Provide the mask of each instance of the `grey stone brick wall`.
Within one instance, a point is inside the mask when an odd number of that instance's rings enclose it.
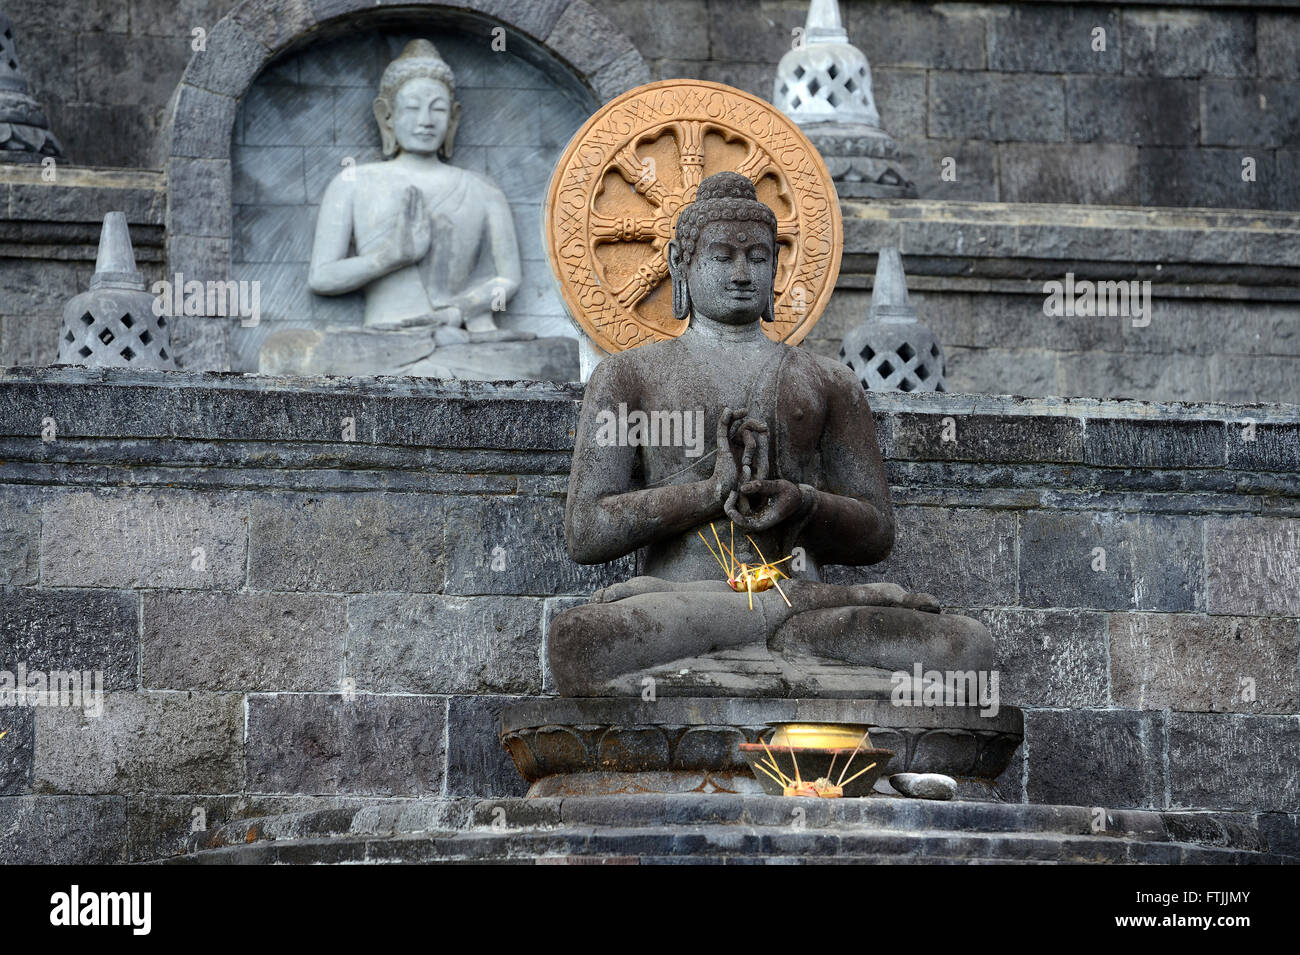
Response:
[[[1157,401],[1300,402],[1300,380],[1293,372],[1300,343],[1300,314],[1295,287],[1300,278],[1300,218],[1291,213],[1200,210],[1142,210],[930,200],[881,200],[868,203],[844,202],[845,251],[836,291],[804,345],[834,358],[846,333],[867,316],[877,249],[894,244],[902,250],[912,298],[921,320],[933,328],[945,350],[951,392],[1132,398]],[[1137,323],[1133,316],[1051,316],[1044,313],[1045,281],[1063,282],[1068,272],[1078,280],[1150,283],[1150,314]]]
[[[872,63],[877,98],[886,127],[917,156],[912,170],[923,196],[1010,201],[1300,209],[1296,172],[1300,159],[1300,13],[1281,5],[1216,2],[1099,4],[1056,2],[1006,4],[899,0],[841,0],[847,29]],[[191,30],[212,27],[236,5],[229,0],[97,0],[16,0],[6,7],[17,29],[25,69],[73,161],[82,164],[157,168],[157,144],[169,99],[191,55]],[[725,82],[769,98],[774,68],[806,14],[805,0],[593,0],[592,6],[616,22],[650,63],[656,78],[685,76]],[[943,157],[956,159],[958,179],[945,182],[939,174]],[[1257,182],[1241,182],[1242,157],[1256,159]],[[1106,50],[1092,50],[1092,30],[1106,30]]]
[[[1161,401],[1277,402],[1300,405],[1300,380],[1295,373],[1300,356],[1300,303],[1235,301],[1212,298],[1154,298],[1150,326],[1136,328],[1127,317],[1045,317],[1041,284],[1020,283],[1022,291],[966,291],[928,287],[910,292],[920,318],[936,333],[945,351],[948,390],[959,393],[1120,398]],[[845,332],[864,320],[870,305],[870,290],[839,288],[804,346],[831,357],[837,356]]]
[[[504,704],[548,691],[543,649],[548,615],[633,570],[631,562],[582,569],[564,556],[560,519],[580,389],[552,385],[302,380],[56,369],[0,373],[0,668],[102,670],[106,695],[101,716],[66,707],[0,709],[0,827],[17,835],[0,848],[0,858],[104,861],[149,858],[179,850],[189,831],[255,815],[383,801],[519,796],[525,787],[496,741],[496,718]],[[1008,801],[1241,813],[1283,838],[1297,828],[1300,653],[1300,417],[1284,406],[1185,405],[886,394],[871,398],[898,514],[899,541],[888,561],[873,568],[832,568],[835,581],[891,579],[986,620],[996,640],[1004,701],[1026,708],[1026,745],[999,786]],[[356,417],[356,441],[342,441],[340,418]],[[42,418],[58,422],[57,440],[40,440]],[[949,417],[957,440],[942,440]]]
[[[1295,173],[1300,147],[1300,58],[1296,54],[1300,12],[1258,4],[1188,3],[1095,4],[1060,2],[1003,4],[840,0],[847,30],[872,64],[877,104],[886,127],[915,157],[910,168],[922,196],[996,201],[1280,209],[1300,209]],[[771,96],[773,69],[807,14],[803,0],[752,0],[741,2],[674,0],[668,4],[673,28],[658,27],[663,4],[648,6],[637,0],[598,0],[596,4],[636,41],[658,77],[691,76],[728,83],[765,97]],[[1257,181],[1244,184],[1241,173],[1243,157],[1255,159]],[[955,182],[941,176],[944,157],[956,160]],[[1093,50],[1093,30],[1105,30],[1105,50]]]

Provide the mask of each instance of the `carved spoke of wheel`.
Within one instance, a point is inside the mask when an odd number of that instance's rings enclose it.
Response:
[[[777,239],[778,243],[788,243],[792,245],[797,241],[799,225],[797,219],[791,218],[786,218],[777,220]]]
[[[757,183],[761,178],[769,173],[779,175],[779,169],[765,151],[755,146],[751,146],[746,158],[740,163],[735,171],[747,177],[753,182]]]
[[[630,216],[614,217],[593,215],[590,220],[590,233],[594,244],[616,242],[638,242],[651,241],[657,238],[667,239],[671,237],[669,231],[672,222],[670,216]]]
[[[661,248],[656,250],[650,259],[639,266],[635,275],[620,289],[616,293],[616,297],[624,308],[632,309],[667,277],[669,273],[665,251]]]
[[[635,151],[635,144],[629,144],[615,155],[612,162],[614,167],[633,188],[655,206],[662,210],[670,195],[669,191],[660,179],[652,161],[642,159]]]
[[[687,202],[693,200],[695,191],[702,180],[704,163],[703,140],[704,129],[703,123],[694,121],[671,123],[677,148],[683,183],[682,193]]]

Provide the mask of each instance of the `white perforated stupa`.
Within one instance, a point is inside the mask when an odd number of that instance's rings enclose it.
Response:
[[[884,129],[874,100],[870,67],[866,55],[848,40],[836,0],[812,0],[803,32],[796,46],[785,54],[778,65],[772,101],[801,127],[824,159],[841,196],[862,198],[881,197],[915,197],[915,187],[902,170],[906,155]]]
[[[880,128],[880,118],[874,101],[869,63],[864,53],[848,42],[847,33],[842,25],[837,0],[812,0],[801,45],[787,52],[778,64],[773,103],[800,125],[825,122],[857,124]]]

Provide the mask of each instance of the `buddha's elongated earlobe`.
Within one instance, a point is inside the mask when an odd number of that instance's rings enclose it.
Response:
[[[681,321],[689,318],[691,307],[689,291],[686,279],[686,271],[681,260],[680,249],[675,240],[671,240],[667,247],[667,255],[671,279],[673,316]]]
[[[674,318],[685,320],[689,317],[691,306],[688,287],[684,278],[680,279],[675,276],[672,280],[672,304]]]
[[[461,105],[457,100],[452,106],[442,145],[439,149],[439,154],[445,161],[450,161],[452,157],[455,136],[458,126],[461,110]]]
[[[767,322],[774,322],[775,318],[774,310],[775,300],[775,268],[771,280],[768,284],[768,292],[764,308],[761,317],[762,321]]]
[[[391,158],[397,151],[397,144],[392,122],[392,109],[387,100],[382,97],[377,97],[373,102],[373,112],[381,134],[382,155],[386,158]]]

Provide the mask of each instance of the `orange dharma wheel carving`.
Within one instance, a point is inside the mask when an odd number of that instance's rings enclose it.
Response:
[[[796,345],[819,319],[838,275],[842,250],[842,222],[835,187],[821,157],[793,121],[769,103],[730,86],[698,80],[666,80],[630,90],[598,110],[573,137],[558,164],[549,185],[543,221],[544,240],[560,292],[574,321],[607,354],[681,334],[687,324],[673,318],[666,248],[682,207],[691,202],[703,177],[725,170],[739,172],[754,182],[759,200],[773,209],[778,221],[775,321],[764,327],[770,338]]]

